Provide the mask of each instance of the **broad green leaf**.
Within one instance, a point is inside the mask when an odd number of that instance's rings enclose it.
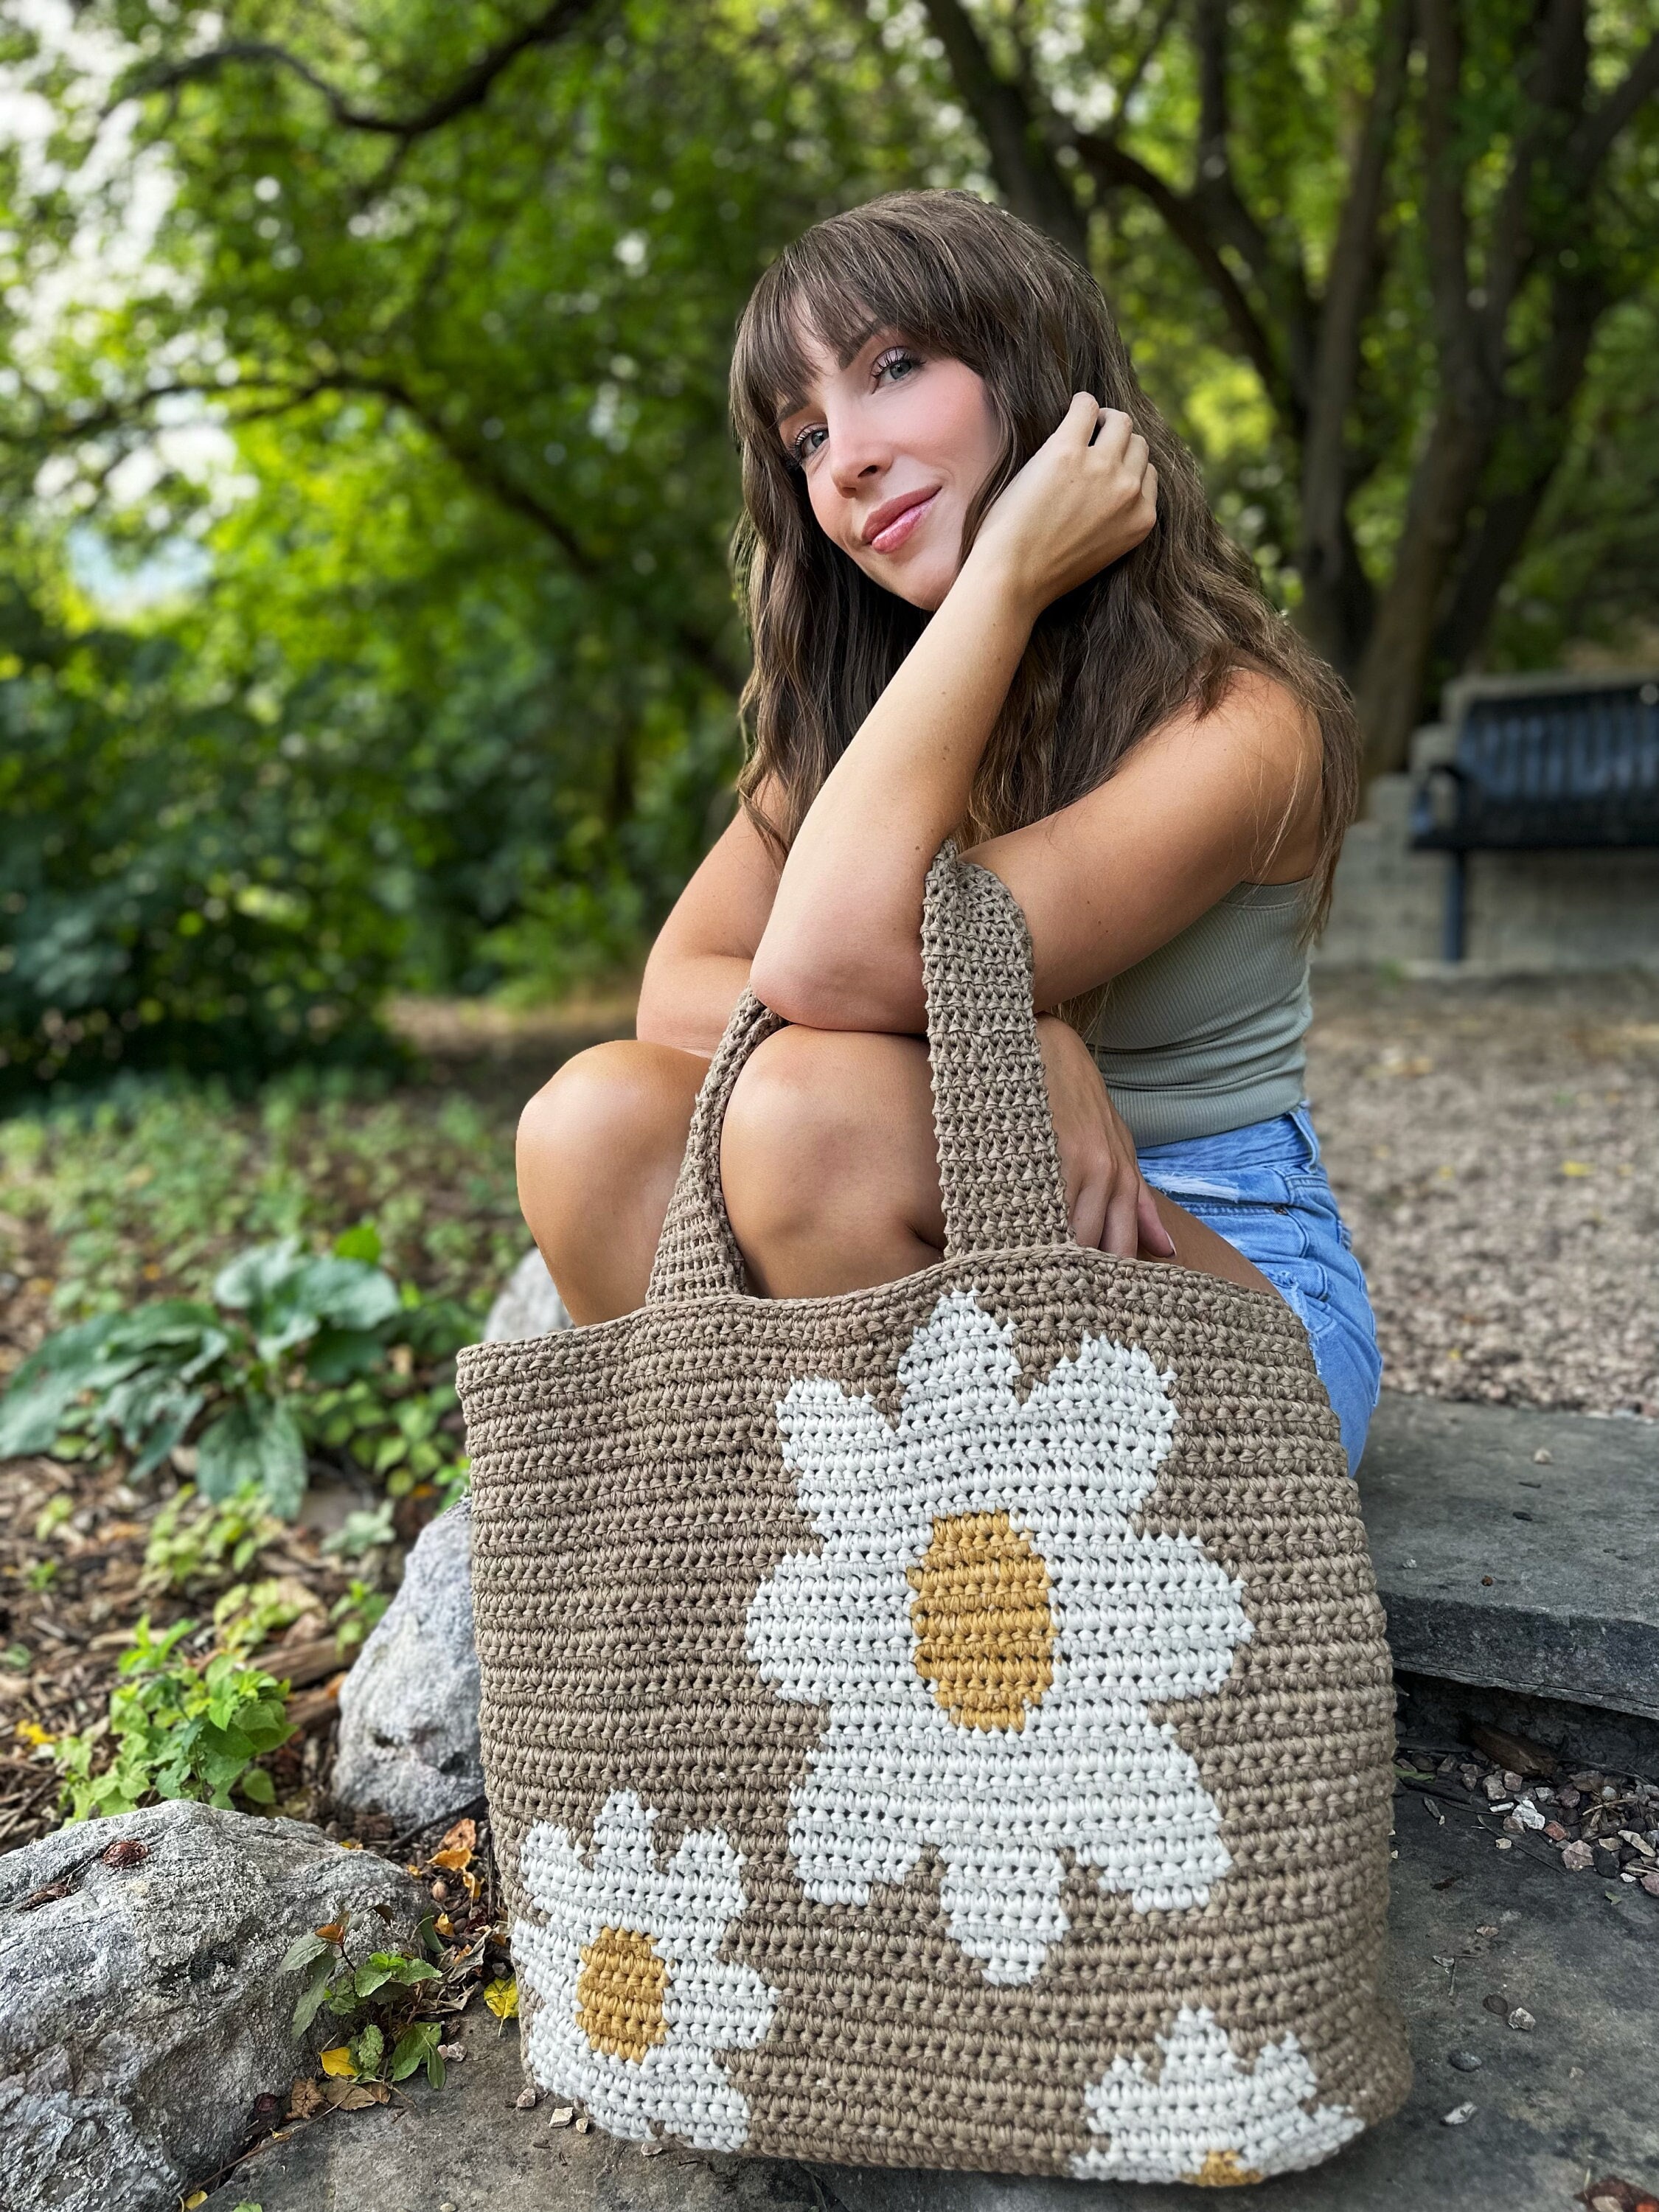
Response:
[[[365,1221],[342,1233],[334,1242],[333,1251],[337,1257],[374,1264],[380,1261],[382,1251],[381,1241],[377,1227],[371,1222]]]
[[[368,1372],[385,1360],[387,1347],[381,1335],[369,1328],[345,1329],[325,1323],[310,1343],[305,1353],[306,1375],[313,1384],[333,1385],[345,1382]]]
[[[124,1316],[106,1315],[50,1336],[15,1370],[0,1401],[0,1458],[48,1452],[55,1440],[64,1413],[98,1373],[105,1346]]]
[[[303,2034],[308,2028],[329,1993],[334,1971],[334,1963],[331,1957],[319,1959],[311,1972],[293,2015],[293,2032],[297,2035]]]
[[[323,1956],[331,1956],[331,1948],[313,1931],[307,1930],[296,1938],[289,1947],[281,1963],[280,1972],[295,1971]]]
[[[303,1500],[307,1474],[304,1440],[291,1409],[283,1402],[251,1394],[204,1430],[198,1442],[197,1483],[201,1494],[216,1502],[230,1497],[244,1480],[257,1482],[269,1510],[283,1519],[294,1519]]]
[[[405,2079],[434,2052],[441,2036],[441,2029],[436,2022],[419,2022],[404,2030],[394,2045],[387,2077],[395,2083]]]
[[[270,1774],[264,1768],[254,1765],[248,1767],[240,1778],[239,1785],[241,1794],[252,1802],[266,1806],[274,1802],[275,1790]]]

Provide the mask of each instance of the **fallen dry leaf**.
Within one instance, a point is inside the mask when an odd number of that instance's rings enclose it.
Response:
[[[343,2045],[332,2047],[322,2053],[320,2062],[325,2074],[332,2077],[349,2079],[356,2072],[349,2046]]]
[[[462,1872],[469,1864],[472,1855],[471,1849],[463,1846],[441,1849],[433,1855],[432,1863],[449,1872]]]
[[[502,2021],[518,2016],[519,1998],[515,1977],[498,1978],[483,1988],[482,1994],[486,2006],[495,2016]]]
[[[462,1817],[442,1837],[441,1848],[446,1850],[462,1850],[471,1852],[477,1848],[477,1823],[471,1817]]]
[[[292,2086],[289,2104],[286,2117],[291,2119],[304,2119],[311,2118],[325,2108],[327,2100],[320,2086],[313,2078],[296,2077]]]
[[[387,2101],[390,2094],[385,2082],[374,2082],[329,2084],[325,2092],[328,2101],[335,2110],[349,2112],[361,2110]]]

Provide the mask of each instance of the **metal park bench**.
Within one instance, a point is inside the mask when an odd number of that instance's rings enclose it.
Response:
[[[1450,857],[1443,921],[1443,957],[1455,963],[1465,954],[1468,854],[1473,851],[1567,850],[1659,846],[1659,678],[1548,675],[1462,679],[1447,687],[1445,723],[1421,733],[1414,748],[1410,844],[1416,849],[1444,850]]]

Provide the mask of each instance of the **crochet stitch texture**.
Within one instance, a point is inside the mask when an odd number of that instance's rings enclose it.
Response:
[[[864,1905],[875,1881],[901,1882],[931,1844],[943,1861],[941,1902],[952,1935],[994,1983],[1030,1982],[1066,1931],[1063,1852],[1141,1911],[1193,1910],[1231,1866],[1215,1802],[1171,1727],[1152,1721],[1149,1704],[1213,1694],[1250,1632],[1237,1583],[1187,1535],[1135,1533],[1129,1518],[1152,1489],[1176,1425],[1176,1410],[1146,1353],[1091,1335],[1021,1402],[1011,1326],[999,1325],[969,1291],[946,1293],[899,1363],[903,1407],[896,1430],[830,1379],[795,1382],[778,1410],[785,1455],[823,1547],[787,1556],[750,1607],[750,1655],[786,1697],[825,1706],[829,1723],[791,1799],[790,1850],[810,1898]],[[950,1692],[927,1663],[928,1633],[949,1663]],[[980,1535],[978,1560],[963,1557],[963,1529]],[[927,1563],[950,1543],[955,1556],[930,1575]]]
[[[1071,1237],[1033,1021],[1029,939],[1007,890],[946,850],[929,874],[922,939],[947,1250],[921,1274],[842,1297],[776,1302],[750,1296],[719,1188],[719,1132],[732,1084],[776,1018],[745,996],[709,1069],[643,1308],[602,1326],[463,1353],[459,1377],[473,1462],[472,1549],[485,1770],[520,1975],[527,2068],[612,2130],[826,2161],[1234,2182],[1325,2156],[1402,2100],[1409,2076],[1401,2021],[1379,1994],[1392,1790],[1393,1679],[1356,1495],[1303,1329],[1280,1301],[1183,1270],[1080,1249]]]

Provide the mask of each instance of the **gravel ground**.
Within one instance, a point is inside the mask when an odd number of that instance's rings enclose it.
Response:
[[[1502,982],[1396,982],[1328,970],[1317,976],[1308,1087],[1326,1163],[1369,1278],[1385,1360],[1384,1387],[1437,1396],[1659,1418],[1659,978],[1565,977]]]

